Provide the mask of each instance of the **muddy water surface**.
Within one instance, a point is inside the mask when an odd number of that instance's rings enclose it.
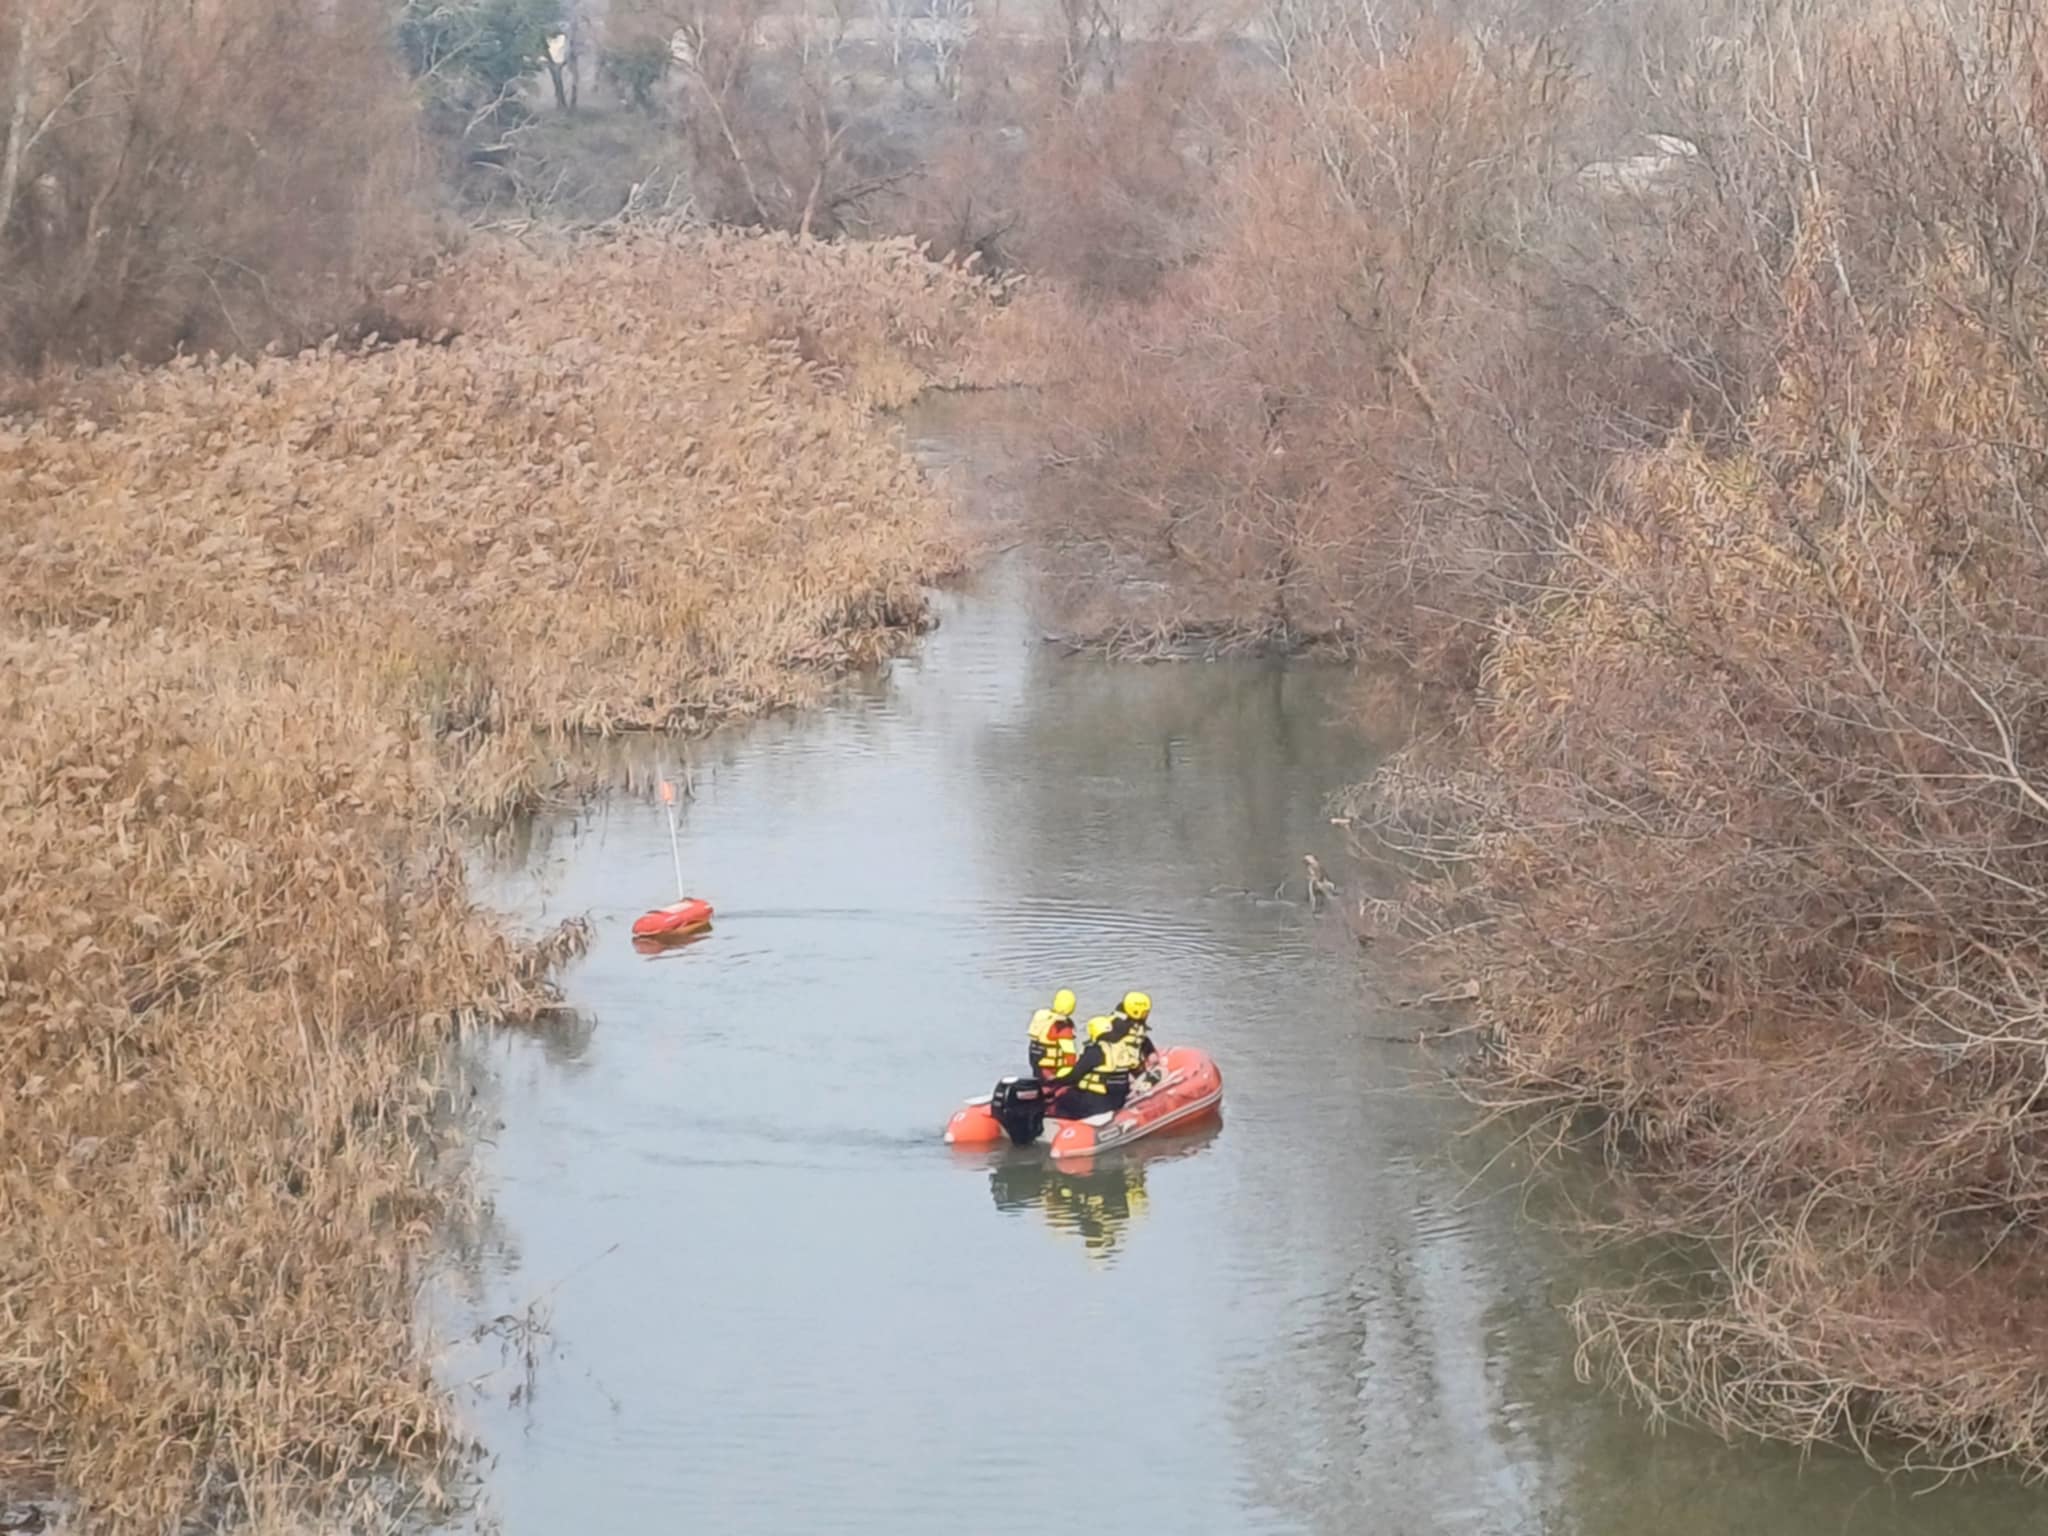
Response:
[[[1464,1114],[1441,1096],[1343,936],[1270,893],[1330,841],[1322,797],[1368,765],[1371,747],[1347,724],[1340,674],[1260,665],[1111,666],[1061,657],[1038,643],[1027,574],[1012,560],[942,606],[942,626],[917,652],[810,717],[762,724],[698,745],[683,840],[689,884],[720,909],[713,936],[657,960],[633,952],[625,926],[673,885],[659,804],[629,793],[548,827],[487,879],[493,900],[532,919],[588,912],[598,943],[566,980],[581,1026],[489,1046],[481,1086],[497,1131],[482,1157],[493,1240],[457,1270],[464,1312],[546,1320],[535,1369],[499,1368],[496,1339],[450,1357],[490,1463],[489,1510],[509,1536],[588,1531],[1039,1533],[1077,1519],[1172,1533],[1567,1533],[1582,1536],[2040,1531],[2048,1501],[2001,1483],[1915,1496],[1851,1462],[1644,1432],[1634,1417],[1574,1383],[1559,1305],[1577,1278],[1566,1259],[1473,1176],[1482,1151],[1457,1142]],[[1225,1122],[1076,1175],[1052,1172],[1036,1155],[955,1156],[936,1137],[953,1104],[1019,1063],[1027,1012],[1062,983],[1100,1012],[1127,986],[1153,992],[1160,1036],[1209,1047],[1227,1076]],[[915,422],[922,448],[979,496],[998,452],[972,410]]]

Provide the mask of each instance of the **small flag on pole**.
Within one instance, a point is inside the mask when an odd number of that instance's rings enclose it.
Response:
[[[659,785],[661,799],[666,804],[673,804],[675,799],[674,785],[664,778]]]

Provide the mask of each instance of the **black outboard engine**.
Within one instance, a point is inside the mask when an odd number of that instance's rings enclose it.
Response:
[[[1016,1146],[1031,1145],[1042,1133],[1050,1094],[1049,1086],[1036,1079],[1007,1078],[997,1083],[991,1094],[991,1112]]]

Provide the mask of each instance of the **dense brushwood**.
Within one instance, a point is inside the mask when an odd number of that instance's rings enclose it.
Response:
[[[1473,992],[1490,1050],[1474,1089],[1558,1147],[1596,1126],[1618,1170],[1613,1231],[1682,1240],[1653,1283],[1581,1297],[1582,1364],[1658,1411],[1801,1442],[1847,1437],[1884,1462],[1950,1469],[2001,1456],[2048,1471],[2047,1290],[2048,1050],[2041,943],[2048,930],[2048,388],[2038,362],[2048,289],[2029,231],[2042,194],[2043,37],[1999,11],[1983,33],[1913,21],[1845,34],[1791,97],[1751,94],[1757,120],[1820,123],[1777,184],[1783,243],[1772,291],[1749,312],[1768,345],[1770,382],[1736,417],[1615,459],[1530,596],[1497,616],[1464,751],[1416,748],[1352,805],[1380,836],[1434,869],[1396,910]]]
[[[1268,13],[1268,56],[1187,154],[1193,230],[1120,301],[1070,304],[1071,386],[1046,398],[1048,526],[1072,580],[1064,616],[1111,652],[1314,643],[1394,662],[1454,727],[1405,753],[1345,808],[1412,888],[1368,921],[1421,936],[1446,998],[1473,998],[1490,1049],[1469,1084],[1483,1103],[1524,1114],[1534,1145],[1569,1146],[1597,1124],[1618,1173],[1603,1214],[1670,1262],[1656,1286],[1581,1299],[1584,1364],[1660,1411],[1799,1441],[1848,1436],[1885,1460],[1951,1468],[1996,1455],[2048,1471],[2048,1338],[2033,1315],[2048,1283],[2042,940],[2048,933],[2048,627],[2048,386],[2038,358],[2048,310],[2038,217],[2048,193],[2048,37],[2038,5],[1641,7],[1583,28],[1543,6],[1453,31],[1431,7],[1303,4]]]
[[[370,292],[426,250],[433,223],[428,154],[419,134],[418,91],[402,72],[384,6],[338,6],[322,0],[12,0],[0,15],[0,368],[133,355],[154,359],[199,347],[254,349],[280,337],[296,344],[354,324],[376,308]]]

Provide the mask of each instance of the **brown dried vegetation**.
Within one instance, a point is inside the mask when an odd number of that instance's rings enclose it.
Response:
[[[1112,652],[1318,644],[1394,662],[1450,701],[1463,729],[1408,751],[1346,806],[1410,888],[1366,917],[1445,968],[1441,998],[1472,999],[1487,1053],[1472,1090],[1546,1149],[1598,1144],[1618,1175],[1600,1217],[1610,1235],[1658,1238],[1656,1282],[1581,1298],[1582,1365],[1650,1406],[1734,1432],[1854,1442],[1879,1461],[1950,1471],[2000,1457],[2048,1473],[2048,1102],[2048,984],[2039,957],[2048,929],[2048,571],[2047,269],[2038,234],[2048,195],[2048,21],[2039,5],[1991,0],[1898,12],[1830,3],[1643,6],[1598,35],[1543,22],[1541,5],[1472,9],[1535,18],[1449,30],[1417,8],[1286,1],[1261,12],[1271,71],[1208,119],[1196,238],[1129,303],[1068,306],[1068,387],[1046,406],[1051,523],[1078,598],[1065,617]]]
[[[1769,30],[1736,66],[1755,140],[1718,147],[1750,158],[1708,196],[1754,196],[1745,221],[1776,236],[1737,256],[1773,282],[1743,282],[1742,331],[1768,337],[1766,384],[1739,408],[1619,460],[1556,549],[1536,594],[1501,610],[1472,721],[1479,765],[1418,748],[1358,800],[1382,836],[1432,868],[1402,913],[1471,984],[1490,1051],[1480,1093],[1552,1148],[1596,1136],[1621,1170],[1613,1231],[1674,1237],[1702,1262],[1577,1302],[1583,1365],[1656,1411],[1789,1440],[1848,1439],[1884,1463],[1950,1471],[2001,1457],[2048,1472],[2048,1226],[2048,1032],[2041,945],[2048,930],[2048,528],[2048,392],[2037,358],[2048,293],[2033,231],[2047,186],[2048,37],[2031,11],[1999,7],[1828,35]]]
[[[520,945],[471,904],[449,836],[455,818],[523,806],[554,781],[547,745],[569,732],[699,724],[811,697],[824,676],[883,654],[922,619],[921,585],[955,560],[942,507],[869,409],[935,376],[980,323],[984,289],[897,246],[832,250],[787,240],[643,237],[549,253],[481,246],[446,272],[432,302],[460,313],[456,339],[99,374],[51,410],[0,425],[0,1062],[0,1485],[58,1484],[108,1529],[161,1531],[208,1510],[343,1509],[388,1473],[431,1498],[450,1428],[409,1325],[422,1251],[450,1186],[434,1155],[441,1049],[464,1028],[547,1008],[547,968],[580,934]]]
[[[1494,610],[1526,586],[1555,542],[1575,486],[1591,480],[1601,453],[1642,442],[1680,413],[1657,359],[1602,319],[1591,301],[1555,278],[1558,257],[1589,215],[1573,203],[1563,142],[1577,85],[1567,63],[1543,44],[1488,45],[1426,28],[1392,49],[1346,31],[1300,37],[1262,89],[1247,88],[1214,186],[1199,252],[1162,277],[1143,305],[1075,309],[1070,325],[1083,336],[1074,387],[1050,408],[1056,540],[1074,550],[1076,584],[1096,591],[1084,624],[1113,646],[1192,636],[1223,647],[1321,645],[1399,658],[1436,678],[1469,678]],[[1588,411],[1590,399],[1623,390],[1643,407],[1633,422]],[[1105,586],[1090,569],[1165,574],[1165,588]]]

